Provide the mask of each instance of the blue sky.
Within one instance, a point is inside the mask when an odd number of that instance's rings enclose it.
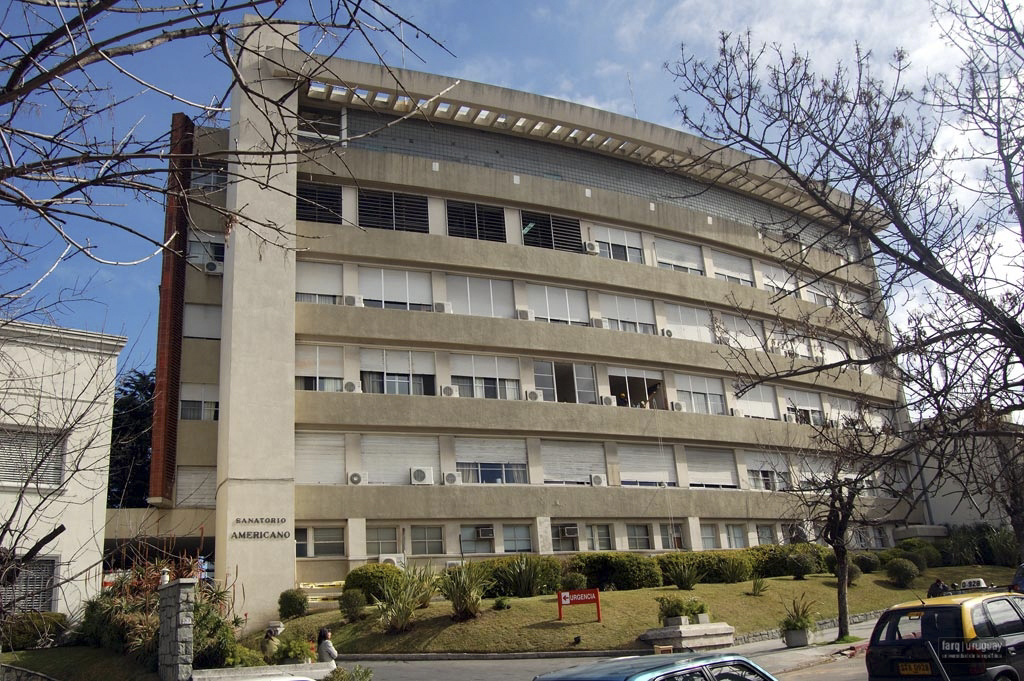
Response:
[[[679,127],[672,98],[678,91],[663,64],[678,57],[681,42],[694,51],[712,54],[720,31],[742,32],[750,29],[756,42],[769,41],[807,53],[826,71],[838,59],[850,59],[857,42],[883,60],[898,46],[908,49],[919,75],[948,67],[925,0],[875,1],[782,0],[771,3],[749,0],[731,2],[586,0],[494,2],[487,0],[397,0],[390,5],[439,39],[454,56],[406,32],[419,57],[392,44],[383,45],[385,60],[394,65],[514,88],[606,109],[672,127]],[[89,282],[85,301],[68,306],[52,321],[66,326],[126,335],[130,341],[121,365],[149,369],[154,363],[160,258],[129,267],[100,266],[80,256],[62,264],[41,291],[50,294],[57,288]],[[132,68],[170,89],[202,102],[223,93],[228,77],[217,62],[203,54],[206,47],[199,42],[178,44],[176,54],[158,53],[135,59]],[[143,95],[109,121],[112,133],[138,123],[161,134],[168,127],[171,114],[185,108],[161,96]],[[153,250],[149,245],[83,225],[79,233],[89,236],[99,254],[119,259],[139,259]],[[152,207],[140,209],[130,197],[119,197],[110,211],[131,213],[140,230],[156,238],[162,233],[162,212]],[[371,52],[356,46],[342,54],[353,59],[372,59]]]

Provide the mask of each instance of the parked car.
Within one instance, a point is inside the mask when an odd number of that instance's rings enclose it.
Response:
[[[869,681],[888,681],[910,678],[920,681],[943,679],[940,663],[950,681],[1016,681],[1024,677],[1024,595],[1004,592],[977,592],[951,595],[902,603],[887,610],[879,619],[873,631],[866,655],[866,663]]]
[[[684,654],[630,656],[603,660],[546,673],[536,677],[534,681],[775,681],[774,677],[746,658],[733,654],[710,654],[688,653]]]

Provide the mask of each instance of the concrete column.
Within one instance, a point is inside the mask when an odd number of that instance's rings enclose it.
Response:
[[[193,623],[195,578],[183,578],[158,586],[159,647],[158,654],[158,670],[160,681],[188,681],[192,675],[193,653]]]
[[[684,530],[687,534],[688,540],[688,545],[691,550],[702,550],[703,546],[700,524],[700,517],[690,516],[685,519],[685,525]]]

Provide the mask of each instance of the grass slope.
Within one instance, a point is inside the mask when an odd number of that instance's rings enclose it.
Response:
[[[437,599],[428,608],[417,611],[412,630],[402,634],[385,634],[377,624],[373,607],[367,609],[367,618],[355,624],[346,624],[339,611],[322,612],[288,622],[283,636],[314,638],[319,626],[331,627],[336,648],[343,653],[513,652],[517,651],[614,650],[642,647],[635,638],[648,629],[659,626],[657,596],[697,597],[709,605],[713,621],[729,622],[739,634],[776,628],[783,615],[783,602],[803,594],[816,601],[820,620],[837,615],[836,581],[833,575],[813,575],[800,582],[789,577],[771,578],[769,592],[759,597],[749,595],[750,581],[736,584],[698,584],[693,591],[681,591],[674,587],[601,593],[603,622],[597,623],[595,606],[573,606],[564,609],[565,621],[558,621],[555,595],[511,600],[512,609],[500,611],[486,610],[478,619],[459,623],[451,622],[449,603]],[[948,583],[971,577],[982,577],[989,583],[1008,584],[1014,570],[988,566],[931,568],[915,584],[915,589],[896,589],[879,573],[864,575],[849,592],[851,614],[884,609],[896,603],[923,596],[929,583],[938,576]],[[255,648],[258,641],[254,638],[245,642]],[[577,635],[582,638],[578,646],[572,642]]]
[[[0,663],[29,669],[63,681],[159,681],[158,674],[146,670],[131,659],[105,649],[80,646],[65,647],[39,650],[18,651],[0,655]]]

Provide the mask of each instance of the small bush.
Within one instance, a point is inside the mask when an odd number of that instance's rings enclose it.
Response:
[[[560,587],[562,591],[575,590],[582,590],[587,588],[587,580],[586,575],[578,572],[569,572],[562,576]]]
[[[438,586],[439,590],[452,604],[452,619],[461,621],[477,617],[481,611],[482,597],[491,580],[489,572],[486,567],[478,563],[468,562],[461,565],[447,569],[440,577]]]
[[[905,539],[899,543],[898,548],[903,550],[916,552],[922,556],[926,563],[926,567],[938,567],[942,565],[943,561],[941,553],[937,547],[932,543],[926,540],[918,538]]]
[[[894,558],[887,563],[885,567],[888,579],[896,586],[900,588],[908,588],[921,573],[913,562],[903,558]]]
[[[67,616],[61,613],[47,612],[23,612],[13,614],[3,620],[3,624],[0,628],[0,649],[7,651],[48,647],[53,646],[67,629],[68,625]]]
[[[522,598],[539,595],[542,585],[542,562],[541,557],[527,554],[521,554],[498,566],[494,571],[494,580],[503,587],[502,591],[509,595]]]
[[[659,606],[659,617],[663,620],[670,617],[675,617],[684,616],[690,618],[691,621],[695,621],[698,614],[709,613],[706,603],[698,599],[693,597],[686,599],[676,596],[668,596],[666,597],[657,597],[656,600]]]
[[[352,588],[344,591],[339,599],[339,607],[341,611],[345,616],[348,622],[353,623],[362,619],[367,602],[365,595],[361,589],[356,588]]]
[[[813,556],[801,551],[792,553],[787,559],[787,572],[794,577],[795,580],[802,580],[806,578],[806,575],[813,573],[817,567],[817,562]]]
[[[506,610],[512,608],[511,603],[509,597],[499,597],[495,599],[493,606],[492,606],[494,610]]]
[[[392,564],[371,563],[355,568],[345,577],[344,590],[360,589],[369,600],[379,600],[383,597],[385,582],[402,577],[403,571]]]
[[[928,568],[928,561],[926,557],[923,553],[917,551],[898,549],[894,553],[893,558],[907,560],[915,565],[919,572],[922,572]]]
[[[848,572],[847,575],[847,582],[848,586],[853,586],[859,580],[863,573],[856,563],[850,562],[847,567]]]
[[[794,598],[788,603],[783,601],[785,614],[780,622],[779,627],[782,632],[812,629],[816,629],[816,622],[814,610],[817,601],[807,598],[805,592]]]
[[[992,558],[992,564],[1008,567],[1014,567],[1019,564],[1019,547],[1012,531],[1007,526],[998,528],[991,528],[984,536],[984,540],[988,545]]]
[[[751,586],[750,595],[759,597],[765,594],[770,589],[770,584],[765,577],[756,576],[752,579]]]
[[[873,552],[858,552],[853,555],[852,561],[863,573],[868,574],[872,573],[880,568],[881,564],[880,560],[877,554]]]
[[[734,555],[726,558],[722,565],[722,574],[725,583],[737,583],[745,581],[750,578],[751,570],[750,562],[745,555]]]
[[[674,585],[681,590],[692,590],[701,580],[703,576],[695,563],[687,562],[687,563],[675,561],[669,564],[665,573],[666,581]]]
[[[412,617],[419,604],[422,593],[422,586],[414,575],[398,570],[395,577],[382,580],[382,595],[375,600],[379,621],[386,631],[390,633],[397,633],[409,630],[412,626]]]
[[[980,559],[979,536],[973,527],[966,526],[956,526],[951,529],[947,538],[937,543],[937,547],[942,555],[944,564],[956,566],[976,564]]]
[[[787,545],[769,544],[747,548],[745,551],[751,563],[752,573],[764,577],[776,577],[789,575],[787,567],[787,559],[792,551],[792,547]]]
[[[307,613],[308,607],[308,597],[305,591],[301,589],[288,589],[280,594],[278,603],[279,607],[279,615],[282,620],[290,619],[303,616]]]
[[[277,655],[280,660],[297,660],[301,662],[314,657],[313,650],[313,645],[311,642],[301,638],[290,638],[282,641],[279,647]]]
[[[373,675],[372,669],[357,665],[350,671],[341,667],[337,667],[329,672],[323,679],[323,681],[372,681]]]

